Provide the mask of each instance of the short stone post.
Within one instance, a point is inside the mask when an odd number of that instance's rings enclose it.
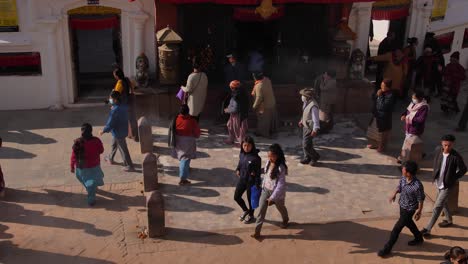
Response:
[[[153,146],[152,129],[151,125],[148,119],[144,116],[142,116],[138,121],[138,127],[139,137],[140,141],[141,153],[152,153],[153,151]]]
[[[150,192],[158,189],[158,178],[157,157],[152,153],[146,153],[144,158],[143,165],[143,173],[144,191],[146,192]]]
[[[457,213],[459,208],[458,206],[459,194],[459,182],[457,181],[452,188],[448,198],[448,205],[449,211],[453,214]]]
[[[147,196],[147,200],[146,201],[147,205],[148,221],[148,236],[151,238],[163,236],[165,233],[165,216],[164,201],[162,193],[158,190],[150,192]]]

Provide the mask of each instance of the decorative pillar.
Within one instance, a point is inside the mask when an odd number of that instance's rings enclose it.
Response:
[[[413,22],[411,26],[410,32],[410,36],[414,36],[414,37],[418,38],[419,42],[417,49],[418,56],[422,54],[424,42],[425,35],[427,31],[428,27],[430,23],[430,19],[432,12],[433,4],[432,6],[432,1],[426,0],[420,0],[413,3],[412,16],[411,21]],[[412,19],[414,15],[414,20]]]
[[[365,3],[360,3],[356,7],[356,25],[355,29],[357,37],[353,44],[353,49],[359,49],[366,54],[367,48],[369,44],[369,33],[371,17],[372,9],[372,2],[367,2]]]
[[[148,20],[148,15],[142,12],[138,12],[140,13],[130,14],[130,19],[134,21],[134,35],[133,52],[133,56],[131,56],[131,60],[130,65],[134,65],[136,58],[143,52],[145,52],[145,42],[144,31],[147,18]],[[131,67],[131,75],[135,75],[136,71],[135,67]]]
[[[48,47],[47,52],[48,69],[47,73],[48,75],[49,83],[53,89],[54,94],[50,97],[53,98],[53,104],[49,108],[50,110],[55,111],[59,111],[64,109],[61,93],[60,84],[60,80],[58,74],[57,42],[55,34],[58,25],[61,20],[51,17],[53,18],[40,19],[38,22],[47,34],[47,42]]]

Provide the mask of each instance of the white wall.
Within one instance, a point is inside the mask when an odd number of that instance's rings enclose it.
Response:
[[[0,110],[25,109],[31,109],[46,108],[50,106],[65,105],[73,103],[75,86],[70,55],[70,49],[67,11],[87,4],[87,0],[17,0],[17,4],[20,32],[10,33],[0,33],[0,52],[40,52],[42,65],[42,76],[0,76]],[[154,15],[154,0],[138,0],[134,2],[130,2],[123,0],[101,0],[101,5],[122,9],[122,38],[124,69],[128,76],[133,76],[135,72],[135,60],[140,52],[144,51],[150,61],[150,71],[155,72]],[[137,39],[136,36],[139,23],[143,23],[142,39]],[[144,50],[140,50],[139,46]]]

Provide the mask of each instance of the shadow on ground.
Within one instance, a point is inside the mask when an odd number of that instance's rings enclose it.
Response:
[[[243,243],[243,240],[237,236],[233,235],[228,235],[217,233],[202,231],[190,230],[186,229],[170,228],[166,228],[166,234],[163,239],[166,240],[183,242],[187,242],[200,244],[223,245],[235,245]]]

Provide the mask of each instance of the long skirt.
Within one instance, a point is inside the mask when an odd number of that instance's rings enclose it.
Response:
[[[272,108],[273,109],[264,109],[263,113],[257,112],[257,126],[256,133],[258,136],[269,137],[271,136],[271,134],[275,133],[277,129],[277,116],[276,109]]]
[[[87,200],[88,204],[93,204],[95,201],[96,191],[98,186],[103,186],[104,184],[103,177],[104,179],[104,174],[99,164],[98,166],[91,168],[77,168],[76,171],[76,176],[77,178],[83,185],[87,191],[88,195]]]
[[[377,145],[380,147],[385,147],[390,135],[390,130],[382,132],[379,132],[379,130],[377,126],[377,122],[375,118],[374,117],[368,127],[367,133],[367,137],[370,145]]]
[[[242,143],[243,139],[244,139],[248,129],[248,122],[247,118],[241,121],[240,119],[240,115],[236,113],[232,114],[230,114],[230,117],[227,123],[227,126],[229,135],[229,139],[228,140],[233,143],[236,139],[239,143]]]
[[[173,158],[177,158],[178,160],[187,159],[195,159],[197,150],[196,145],[196,138],[194,137],[184,136],[180,136],[176,135],[176,139],[175,148],[173,148],[172,155]]]

